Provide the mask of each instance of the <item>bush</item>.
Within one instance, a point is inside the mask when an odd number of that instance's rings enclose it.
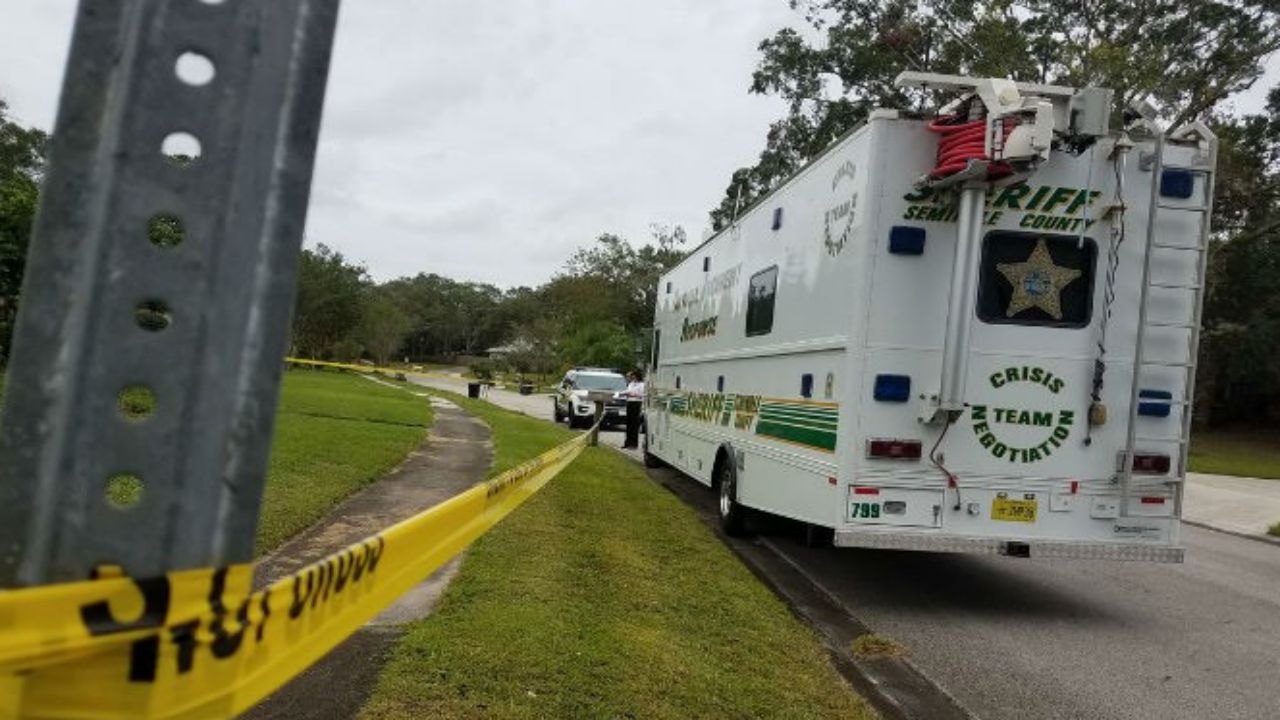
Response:
[[[363,346],[358,342],[349,338],[336,343],[334,347],[334,359],[340,362],[353,363],[360,359],[363,352]]]
[[[483,380],[492,380],[494,376],[496,368],[494,361],[487,359],[481,359],[472,363],[470,367],[472,374],[477,378]]]

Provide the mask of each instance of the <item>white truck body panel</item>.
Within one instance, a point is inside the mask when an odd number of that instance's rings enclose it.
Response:
[[[658,351],[648,384],[649,452],[708,485],[722,448],[736,455],[739,502],[748,507],[834,529],[836,544],[998,553],[1029,544],[1036,554],[1179,560],[1179,463],[1166,475],[1134,475],[1128,507],[1120,508],[1117,457],[1125,449],[1152,172],[1138,160],[1154,143],[1138,141],[1124,165],[1124,214],[1107,212],[1119,203],[1111,137],[1076,156],[1057,151],[1023,183],[989,189],[982,250],[994,258],[979,286],[978,316],[972,327],[964,415],[950,427],[921,421],[921,397],[938,392],[956,229],[954,204],[915,192],[913,182],[934,165],[937,140],[922,121],[879,110],[868,123],[840,141],[661,279],[655,321]],[[1023,267],[1042,238],[1056,272],[1079,273],[1052,293],[1066,304],[1072,282],[1077,325],[1009,323],[1015,289],[1006,272],[1034,284],[1042,278]],[[1147,360],[1186,361],[1191,330],[1160,324],[1193,324],[1197,291],[1152,289],[1148,299]],[[1137,444],[1137,451],[1178,455],[1186,369],[1144,367],[1141,387],[1171,393],[1167,417],[1139,416],[1137,435],[1169,439]],[[1124,228],[1107,337],[1103,391],[1108,421],[1090,430],[1087,412],[1105,302],[1108,251],[1122,216]],[[747,335],[749,296],[753,275],[777,267],[772,323],[767,333]],[[1155,249],[1151,265],[1153,282],[1197,284],[1200,252]],[[1196,212],[1159,214],[1161,244],[1197,246],[1200,231]],[[919,460],[869,459],[866,444],[876,438],[919,440],[924,450]],[[876,400],[877,376],[907,376],[911,387],[906,401]],[[890,253],[891,234],[924,232],[923,254]],[[1195,175],[1191,198],[1160,201],[1190,208],[1207,204],[1205,175]],[[1194,148],[1166,145],[1165,158],[1194,165]],[[957,487],[928,456],[945,430],[938,450]],[[1041,285],[1025,285],[1038,299],[1047,296]]]

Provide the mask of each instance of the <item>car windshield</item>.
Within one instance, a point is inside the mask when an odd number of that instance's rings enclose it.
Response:
[[[588,390],[620,391],[626,389],[626,380],[621,375],[605,374],[592,375],[580,374],[575,377],[574,385],[575,389]]]

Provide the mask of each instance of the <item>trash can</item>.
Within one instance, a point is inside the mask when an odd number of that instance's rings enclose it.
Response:
[[[478,382],[468,382],[468,397],[478,399],[480,396],[481,384]]]
[[[535,386],[531,383],[522,383],[519,387],[519,393],[522,395],[531,395]]]

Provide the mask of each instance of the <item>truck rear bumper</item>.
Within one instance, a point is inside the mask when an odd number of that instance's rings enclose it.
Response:
[[[1165,544],[1147,543],[1118,543],[1086,541],[986,538],[919,532],[893,532],[854,530],[836,530],[833,543],[838,547],[845,547],[961,553],[1039,558],[1063,558],[1178,563],[1184,562],[1184,547]]]

